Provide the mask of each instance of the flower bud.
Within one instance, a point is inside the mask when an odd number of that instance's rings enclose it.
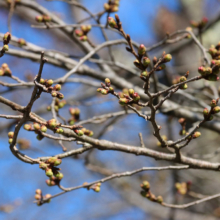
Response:
[[[47,168],[47,164],[43,162],[42,161],[39,165],[39,168],[43,170],[46,170]]]
[[[55,177],[59,180],[61,180],[62,179],[64,175],[62,173],[58,172],[55,174]]]
[[[46,22],[50,22],[52,20],[50,16],[48,15],[43,15],[43,21]]]
[[[43,22],[43,16],[39,16],[41,15],[37,16],[36,15],[35,20],[40,23],[41,22]]]
[[[99,186],[96,186],[94,189],[95,192],[100,192],[100,190],[101,190]]]
[[[57,126],[56,120],[54,119],[50,119],[52,120],[47,121],[48,126],[53,129]]]
[[[84,35],[80,37],[80,40],[83,42],[87,41],[88,39],[86,35]]]
[[[57,130],[56,128],[56,133],[62,134],[63,133],[63,129],[62,128],[58,128]]]
[[[57,92],[53,91],[51,94],[52,97],[57,97]]]
[[[199,26],[199,22],[193,21],[194,20],[190,21],[190,23],[193,28],[197,28]]]
[[[51,194],[47,194],[43,197],[46,199],[47,199],[47,203],[50,203],[51,199],[49,198],[51,198]]]
[[[84,35],[83,31],[78,29],[76,30],[75,31],[76,36],[80,37]]]
[[[209,111],[206,107],[203,111],[203,115],[206,116],[209,114]]]
[[[41,189],[36,189],[35,193],[41,195],[42,193]]]
[[[163,200],[162,196],[158,196],[157,198],[157,202],[160,203],[164,202],[163,201]]]
[[[56,84],[53,88],[54,90],[59,91],[61,90],[61,85],[60,84]]]
[[[19,40],[18,38],[18,44],[21,46],[25,46],[26,45],[26,41],[24,39],[20,38]]]
[[[141,185],[140,186],[141,188],[145,190],[149,190],[150,188],[150,183],[147,181],[143,181]]]
[[[25,130],[30,131],[32,128],[33,127],[29,124],[26,124],[23,126]]]
[[[55,181],[48,179],[47,178],[46,183],[48,186],[52,186],[56,185]]]
[[[160,71],[166,68],[166,65],[164,64],[159,64],[161,65],[157,67],[156,71]]]
[[[150,59],[147,57],[143,57],[143,62],[142,62],[144,66],[144,67],[148,67],[148,66],[150,63]]]
[[[62,93],[57,93],[57,98],[61,100],[65,97],[64,96]]]
[[[182,125],[186,122],[186,119],[185,118],[181,118],[177,121]]]
[[[105,81],[106,86],[110,86],[111,84],[111,82],[109,78],[106,78]]]
[[[142,56],[146,53],[146,46],[145,48],[144,44],[141,44],[138,49],[138,53],[141,57]]]
[[[108,17],[108,22],[109,26],[113,28],[117,28],[117,25],[115,19],[111,17]]]
[[[14,134],[13,130],[12,132],[11,130],[8,134],[9,139],[10,138],[13,138]]]
[[[43,85],[45,82],[45,81],[42,77],[39,82],[39,83]]]
[[[41,195],[37,194],[36,193],[35,198],[36,200],[40,200],[41,199]]]
[[[13,138],[9,138],[8,143],[11,144],[12,144],[13,140]]]
[[[163,62],[170,62],[172,58],[171,54],[166,54],[163,58]]]
[[[218,106],[217,106],[213,108],[213,113],[215,114],[220,112],[220,107]]]
[[[154,56],[153,61],[154,66],[157,62],[158,61],[156,57],[155,58]]]
[[[125,98],[120,98],[119,100],[119,104],[123,106],[129,103],[129,100]]]
[[[40,124],[36,123],[34,123],[34,126],[33,126],[35,130],[40,130]]]
[[[104,89],[102,89],[101,92],[102,95],[107,95],[108,94],[108,90]]]
[[[62,160],[60,159],[56,159],[54,162],[54,166],[59,166],[62,162]]]
[[[212,68],[208,67],[206,68],[205,69],[205,75],[210,75],[212,72]]]
[[[43,125],[40,127],[41,131],[42,132],[46,132],[47,131],[47,127],[44,125]]]
[[[45,174],[49,177],[53,176],[53,174],[52,169],[46,169],[46,170]]]
[[[113,87],[109,87],[109,92],[113,92],[112,93],[114,92],[114,88]]]
[[[134,92],[134,90],[133,89],[129,89],[128,92],[131,97],[133,96]]]
[[[107,11],[107,13],[110,9],[110,5],[107,3],[105,3],[104,6],[105,11]]]
[[[216,100],[214,99],[213,99],[210,104],[211,107],[215,107],[217,104]]]
[[[148,71],[144,71],[141,73],[141,77],[148,77],[149,76],[149,72]]]
[[[77,130],[74,132],[76,132],[78,136],[83,136],[83,134],[84,134],[82,130]]]
[[[111,8],[111,12],[117,12],[119,8],[115,5]]]
[[[44,136],[40,134],[38,134],[36,138],[40,141],[44,138]]]
[[[188,85],[186,83],[182,85],[180,85],[180,89],[184,90],[188,88]]]
[[[181,76],[179,79],[179,82],[185,82],[187,80],[185,76]]]
[[[11,76],[12,74],[11,70],[7,67],[7,68],[4,69],[4,76]]]
[[[134,102],[138,102],[140,99],[140,97],[138,93],[136,92],[135,92],[132,97]]]
[[[198,68],[198,72],[203,76],[205,75],[205,67],[202,66]]]
[[[5,51],[8,51],[9,50],[9,46],[8,45],[4,45],[2,49]]]
[[[193,136],[194,139],[200,137],[201,135],[201,133],[197,131],[197,132],[194,133]]]
[[[4,72],[2,68],[0,68],[0,76],[3,76],[4,74]]]

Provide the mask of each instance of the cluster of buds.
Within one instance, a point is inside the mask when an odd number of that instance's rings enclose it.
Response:
[[[123,106],[127,104],[138,103],[140,99],[140,95],[132,89],[129,89],[128,92],[128,94],[121,94],[121,96],[123,97],[119,98],[119,104]]]
[[[39,189],[38,188],[35,192],[35,198],[37,201],[37,205],[40,206],[43,204],[43,200],[46,200],[47,203],[50,203],[51,199],[49,198],[51,198],[51,194],[47,194],[44,196],[42,195],[42,191]]]
[[[213,115],[219,113],[220,111],[220,107],[218,106],[217,106],[219,99],[213,99],[210,104],[211,108],[209,111],[208,108],[204,108],[203,112],[204,118],[206,121],[211,121],[213,119]]]
[[[34,131],[37,135],[37,137],[35,137],[39,140],[41,140],[45,137],[41,134],[41,132],[45,132],[47,131],[47,127],[46,125],[42,125],[38,123],[34,122],[33,124],[26,124],[23,126],[25,130],[30,131]]]
[[[57,84],[52,87],[53,83],[53,81],[54,80],[50,79],[49,80],[41,78],[40,80],[40,84],[41,84],[47,87],[48,94],[49,93],[50,93],[52,97],[57,97],[59,99],[63,99],[64,97],[64,95],[58,91],[62,90],[61,89],[61,85],[59,84]]]
[[[56,98],[54,108],[56,112],[60,111],[58,110],[62,108],[66,105],[66,101],[65,100],[61,100],[60,102],[60,100]],[[49,111],[51,111],[51,106],[48,106],[47,109]]]
[[[198,131],[197,131],[193,133],[191,137],[191,135],[187,138],[190,139],[195,139],[201,136],[201,133]],[[190,134],[188,132],[187,131],[186,135]]]
[[[94,133],[92,133],[94,132],[85,128],[82,128],[81,131],[83,131],[84,135],[91,137],[92,137]]]
[[[0,76],[7,76],[11,77],[12,73],[9,67],[7,66],[9,65],[5,63],[4,62],[0,68]]]
[[[18,39],[18,42],[19,46],[26,46],[27,45],[26,41],[22,38]]]
[[[47,176],[50,178],[46,180],[46,182],[48,186],[52,186],[56,185],[62,180],[63,176],[64,175],[60,172],[58,172],[62,169],[56,167],[59,166],[62,162],[62,160],[56,157],[50,157],[49,159],[44,162],[41,162],[38,167],[45,171],[46,176]]]
[[[96,192],[100,192],[101,188],[101,183],[99,183],[101,182],[97,183],[93,185],[90,187],[88,188],[91,189],[92,189]]]
[[[8,139],[9,137],[8,143],[11,144],[13,142],[14,132],[12,131],[11,130],[8,134]]]
[[[35,17],[35,20],[40,23],[45,22],[50,22],[52,20],[50,16],[48,15],[39,15]]]
[[[211,67],[206,67],[200,66],[198,69],[198,71],[203,78],[209,81],[216,81],[220,78],[216,75],[218,74],[220,69],[220,64],[219,66],[220,62],[217,60],[212,60],[211,65]]]
[[[109,0],[108,3],[105,3],[104,6],[105,11],[109,13],[113,12],[117,12],[118,10],[120,0],[119,2],[119,0],[115,0],[113,1]]]
[[[75,33],[77,37],[80,37],[78,38],[82,41],[87,41],[88,39],[87,35],[88,33],[91,29],[92,28],[91,25],[83,25],[82,24],[81,29],[79,29],[75,30]]]
[[[102,88],[98,88],[97,91],[98,92],[102,94],[102,95],[106,95],[110,93],[114,93],[114,90],[112,86],[111,88],[111,82],[109,78],[106,78],[105,80],[105,84],[103,83],[101,83]]]
[[[190,23],[193,28],[196,28],[201,29],[207,24],[208,20],[206,17],[203,17],[201,21],[191,21]]]
[[[151,201],[158,203],[161,203],[159,204],[163,203],[163,199],[162,196],[158,196],[156,197],[150,190],[150,183],[147,181],[143,181],[141,185],[139,186],[143,189],[142,190],[140,193],[142,196],[150,200]]]
[[[8,45],[11,39],[11,34],[8,32],[4,34],[3,39],[3,46],[0,52],[3,54],[7,51],[9,50],[9,46]]]
[[[184,118],[180,118],[178,121],[182,128],[181,129],[179,133],[179,135],[186,135],[186,119]]]
[[[161,136],[164,141],[166,142],[168,140],[166,135],[163,135]],[[158,141],[157,144],[158,147],[161,147],[162,145],[160,141]]]
[[[191,183],[189,180],[188,182],[184,182],[180,183],[179,182],[175,184],[175,188],[176,188],[179,194],[184,195],[190,190]]]
[[[78,108],[74,108],[70,107],[69,110],[69,114],[70,112],[71,117],[68,121],[68,122],[70,125],[74,125],[76,121],[78,121],[80,117],[80,109]]]

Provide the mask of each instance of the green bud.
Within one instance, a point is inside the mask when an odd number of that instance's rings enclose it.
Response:
[[[84,35],[80,37],[80,40],[84,42],[88,40],[88,37],[85,35]]]
[[[217,106],[213,108],[213,113],[215,114],[220,112],[220,107],[218,106]]]
[[[119,100],[119,104],[123,106],[129,103],[129,100],[125,98],[120,98]]]
[[[54,80],[51,79],[47,80],[46,84],[47,82],[47,86],[52,86],[53,85],[53,81]]]
[[[53,175],[52,169],[46,169],[46,170],[45,174],[49,177],[52,177]]]
[[[62,160],[60,159],[56,159],[54,162],[54,166],[59,166],[62,162]]]
[[[107,95],[108,93],[109,92],[105,89],[102,89],[101,92],[102,95]]]
[[[138,93],[136,92],[135,92],[132,97],[134,102],[138,102],[140,99],[140,97]]]
[[[185,82],[187,80],[185,76],[181,76],[179,79],[180,82]]]
[[[8,143],[11,144],[12,144],[13,140],[13,138],[9,138]]]
[[[36,123],[34,123],[34,126],[33,126],[35,130],[40,130],[40,124]]]
[[[94,189],[95,192],[100,192],[100,190],[101,190],[99,186],[96,186]]]
[[[184,90],[188,88],[188,85],[186,83],[182,85],[180,85],[180,89]]]
[[[161,65],[157,67],[156,71],[160,71],[166,68],[166,65],[164,64],[159,64]]]
[[[43,169],[41,170],[46,170],[47,168],[47,164],[43,162],[42,161],[39,165],[39,168]]]
[[[117,24],[114,18],[110,17],[108,17],[108,25],[113,28],[117,28]]]
[[[128,92],[131,97],[133,96],[134,92],[134,90],[133,89],[129,89]]]
[[[197,131],[197,132],[194,133],[193,136],[194,139],[200,137],[201,135],[201,133]]]
[[[212,106],[210,107],[214,107],[218,104],[217,103],[215,99],[213,99],[210,104]]]
[[[57,126],[56,120],[54,119],[50,119],[52,120],[47,121],[48,126],[53,129]]]
[[[57,96],[57,98],[62,100],[64,97],[65,96],[61,93],[58,93]]]
[[[141,44],[138,49],[138,54],[141,56],[145,54],[146,52],[146,47],[142,44]]]
[[[56,133],[62,134],[63,133],[63,129],[62,128],[58,128],[57,130],[56,128]]]
[[[163,201],[163,197],[162,196],[158,196],[157,198],[157,202],[160,203],[164,202]]]
[[[50,203],[51,199],[50,200],[51,196],[50,194],[46,194],[44,197],[46,200],[47,198],[47,203]]]
[[[147,57],[143,57],[143,63],[144,67],[148,67],[148,66],[150,63],[150,59]]]
[[[149,76],[149,72],[148,71],[144,71],[141,73],[141,77],[148,77]]]
[[[47,127],[44,125],[42,125],[40,129],[41,129],[41,132],[46,132],[47,131]]]
[[[142,189],[146,190],[150,189],[150,183],[147,181],[143,181],[141,185],[140,185]]]
[[[32,126],[28,124],[26,124],[23,126],[25,130],[30,131],[32,128]]]
[[[37,16],[36,15],[35,20],[40,23],[41,22],[43,22],[43,16]]]
[[[109,78],[106,78],[105,80],[105,84],[108,86],[110,86],[111,82]]]
[[[45,81],[42,77],[39,82],[40,84],[44,84],[45,82]]]
[[[50,16],[48,15],[43,15],[43,21],[46,22],[50,22],[52,20]]]
[[[206,107],[203,111],[203,115],[206,116],[209,114],[209,111]]]
[[[64,175],[62,173],[58,172],[55,174],[55,177],[59,180],[61,180],[62,179]]]
[[[78,136],[83,136],[83,134],[84,134],[82,130],[77,130],[77,132],[76,132]]]
[[[5,51],[8,51],[9,50],[9,46],[8,45],[4,45],[2,49]]]
[[[164,62],[170,62],[172,58],[173,57],[169,54],[166,54],[163,59]]]
[[[56,84],[53,88],[54,90],[59,91],[61,90],[61,85],[60,84]]]
[[[10,138],[13,138],[14,134],[13,130],[12,132],[11,130],[8,134],[9,139]]]

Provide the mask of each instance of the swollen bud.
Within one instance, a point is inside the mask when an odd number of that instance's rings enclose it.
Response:
[[[87,41],[88,39],[89,38],[85,35],[84,35],[80,37],[80,40],[83,42]]]
[[[163,201],[163,197],[162,196],[158,196],[157,198],[157,202],[160,203],[164,202]]]
[[[4,45],[2,49],[5,51],[8,51],[9,50],[9,46],[8,45]]]
[[[180,89],[184,90],[188,88],[188,85],[186,83],[182,85],[180,85]]]
[[[11,138],[13,138],[14,134],[14,131],[13,133],[12,131],[8,133],[8,137]]]
[[[60,84],[56,84],[53,88],[54,90],[59,91],[61,90],[61,85]]]
[[[145,190],[149,190],[150,188],[150,183],[147,181],[143,181],[141,185],[140,186],[141,188]]]
[[[144,44],[141,44],[138,49],[138,53],[141,57],[142,56],[146,53],[146,46],[145,48]]]
[[[203,111],[203,115],[206,116],[209,114],[209,111],[206,107]]]
[[[212,106],[210,107],[214,107],[218,104],[217,103],[215,99],[213,99],[210,104]]]
[[[166,54],[163,58],[163,62],[167,62],[171,61],[172,57],[171,54]]]
[[[41,170],[46,170],[47,168],[47,164],[43,162],[42,161],[39,165],[39,168],[43,169]]]
[[[133,89],[129,89],[128,92],[131,97],[133,96],[134,92],[134,90]]]
[[[215,114],[220,112],[220,107],[218,106],[217,106],[213,108],[213,113]]]
[[[194,139],[200,137],[201,135],[201,133],[197,131],[197,132],[194,133],[193,136]]]
[[[41,132],[46,132],[47,131],[47,127],[44,125],[42,125],[40,129],[41,129]]]
[[[36,123],[35,122],[33,126],[35,130],[40,130],[40,124]]]
[[[57,126],[56,120],[54,119],[50,119],[52,120],[47,121],[48,126],[53,129]]]
[[[179,82],[185,82],[187,80],[185,76],[181,76],[179,79]]]
[[[138,93],[136,92],[135,92],[132,97],[134,102],[138,102],[140,99],[140,97]]]
[[[25,130],[30,131],[32,128],[32,126],[28,124],[26,124],[23,126]]]
[[[111,84],[111,82],[109,78],[106,78],[105,81],[106,86],[110,86]]]
[[[37,16],[36,15],[35,20],[40,23],[41,22],[43,22],[43,16]]]
[[[116,22],[114,18],[110,17],[108,17],[108,22],[109,26],[113,28],[117,28],[118,27]]]
[[[129,103],[129,100],[125,98],[120,98],[119,100],[119,104],[123,106]]]
[[[52,169],[46,169],[46,170],[45,174],[49,177],[52,177],[53,175]]]
[[[150,59],[147,57],[143,57],[143,62],[142,62],[144,66],[144,67],[148,67],[148,66],[150,63]]]
[[[54,162],[54,166],[59,166],[62,162],[62,160],[60,159],[56,159]]]
[[[141,73],[141,77],[148,77],[149,76],[149,72],[148,71],[144,71]]]
[[[58,172],[55,174],[55,177],[59,180],[61,180],[62,179],[64,175],[62,173]]]

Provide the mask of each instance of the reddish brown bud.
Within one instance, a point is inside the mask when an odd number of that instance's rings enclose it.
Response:
[[[140,99],[140,97],[138,93],[136,92],[135,92],[132,97],[134,102],[138,102]]]
[[[3,42],[4,44],[8,44],[10,42],[11,38],[11,34],[8,32],[4,34],[3,38]]]
[[[84,35],[80,37],[80,40],[84,42],[88,40],[87,36],[85,35]]]
[[[83,31],[78,29],[76,30],[75,31],[76,36],[80,37],[84,35]]]

